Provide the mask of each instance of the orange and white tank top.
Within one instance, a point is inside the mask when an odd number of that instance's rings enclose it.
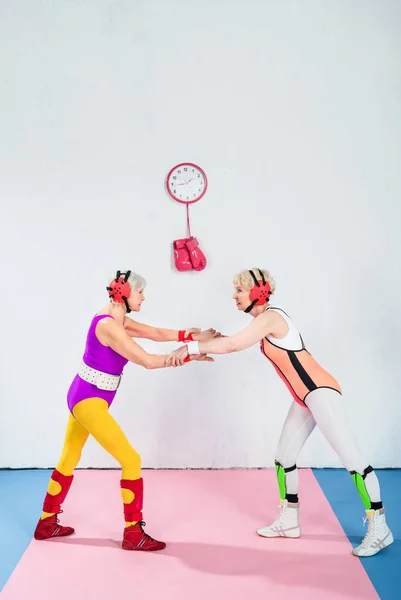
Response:
[[[269,335],[261,341],[261,351],[270,361],[296,401],[305,407],[305,399],[310,392],[319,388],[330,388],[342,393],[339,383],[326,371],[319,365],[306,349],[302,337],[287,314],[281,309],[277,307],[269,307],[265,310],[273,310],[278,312],[286,322],[288,326],[288,334],[283,338],[279,339]]]

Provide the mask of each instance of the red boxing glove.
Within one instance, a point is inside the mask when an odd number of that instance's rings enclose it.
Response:
[[[190,333],[186,335],[185,334],[185,330],[179,330],[178,335],[178,341],[181,342],[194,341],[193,338],[192,334]]]
[[[173,241],[174,251],[174,256],[176,269],[179,271],[187,271],[192,270],[193,266],[190,257],[189,252],[186,246],[186,239],[182,239]]]
[[[186,242],[186,247],[189,252],[191,262],[194,269],[198,271],[202,271],[206,267],[207,261],[204,253],[200,250],[198,242],[195,237],[190,237]]]

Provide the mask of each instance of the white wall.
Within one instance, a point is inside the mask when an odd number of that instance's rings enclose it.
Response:
[[[91,316],[105,303],[107,278],[118,268],[132,268],[148,278],[147,299],[141,317],[144,322],[168,327],[213,326],[228,334],[248,325],[249,317],[237,313],[230,296],[232,273],[257,264],[271,269],[278,283],[276,299],[296,321],[312,354],[341,381],[351,422],[366,454],[374,466],[401,466],[399,367],[400,361],[400,251],[401,71],[400,2],[320,1],[147,0],[63,0],[43,2],[3,0],[0,6],[0,125],[1,267],[0,467],[52,466],[58,461],[67,417],[65,394],[78,366]],[[130,364],[112,411],[142,456],[144,467],[271,467],[280,430],[291,398],[256,346],[241,354],[217,358],[214,364],[191,364],[182,369],[150,372]],[[171,266],[171,241],[185,233],[185,209],[167,198],[163,181],[170,167],[184,159],[198,163],[206,170],[211,185],[205,198],[191,209],[194,230],[210,262],[203,273],[179,274]],[[302,454],[301,465],[339,466],[339,461],[318,432],[314,434]],[[117,466],[101,448],[89,442],[81,466]],[[145,348],[167,350],[149,341]]]

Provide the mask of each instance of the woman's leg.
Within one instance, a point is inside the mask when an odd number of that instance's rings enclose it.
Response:
[[[276,459],[275,461],[281,501],[287,500],[294,503],[298,503],[298,495],[299,477],[296,462],[300,452],[315,427],[316,423],[311,412],[307,408],[299,405],[295,400],[290,408],[285,422],[282,431],[276,451]]]
[[[114,418],[109,414],[107,401],[99,398],[91,398],[82,401],[75,406],[73,410],[74,415],[79,422],[96,440],[104,449],[118,461],[122,468],[121,488],[126,526],[124,534],[123,547],[128,550],[159,550],[165,547],[165,543],[154,540],[142,531],[143,482],[141,475],[141,460],[139,455],[130,444],[124,433]]]
[[[75,531],[69,527],[64,527],[59,525],[56,515],[61,512],[61,505],[65,499],[72,483],[74,470],[80,460],[82,451],[90,433],[70,414],[67,426],[62,454],[58,463],[52,474],[50,479],[46,496],[43,505],[43,510],[41,518],[38,523],[34,535],[35,539],[40,540],[46,539],[50,537],[58,537],[72,534]]]
[[[393,542],[393,536],[387,525],[381,498],[379,481],[373,469],[364,458],[351,430],[345,410],[342,396],[336,391],[325,388],[320,388],[310,393],[306,398],[306,402],[318,426],[346,468],[350,472],[364,505],[368,522],[368,531],[361,545],[354,549],[353,553],[359,556],[372,556]]]
[[[298,512],[299,507],[298,500],[298,494],[299,478],[296,463],[299,453],[315,427],[316,423],[310,411],[294,401],[291,406],[284,424],[276,452],[276,458],[275,462],[280,496],[280,515],[271,525],[257,530],[258,534],[264,537],[299,537],[301,532],[299,525]]]
[[[340,459],[344,466],[351,474],[366,510],[377,510],[382,508],[379,483],[375,473],[362,454],[349,424],[345,410],[342,396],[336,391],[325,388],[320,388],[307,395],[306,402],[319,428]]]

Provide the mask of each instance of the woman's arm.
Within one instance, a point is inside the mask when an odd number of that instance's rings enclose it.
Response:
[[[139,365],[147,369],[153,369],[164,368],[168,366],[177,366],[178,362],[172,357],[171,361],[167,362],[169,355],[161,355],[149,354],[134,341],[129,336],[124,329],[119,326],[113,319],[104,319],[97,324],[96,329],[96,334],[99,340],[102,344],[111,348],[116,352],[131,362]]]
[[[270,311],[264,313],[253,319],[252,323],[246,328],[238,333],[231,336],[217,338],[205,341],[196,342],[192,342],[181,348],[181,352],[178,355],[180,361],[188,355],[209,354],[224,354],[242,351],[261,341],[266,336],[273,333],[276,322],[275,315],[270,315]]]
[[[134,321],[128,317],[124,317],[124,326],[125,330],[130,337],[147,339],[159,342],[179,341],[183,342],[187,340],[204,340],[219,335],[213,328],[202,332],[201,329],[196,328],[192,328],[188,330],[175,330],[164,328],[158,328]]]
[[[261,341],[266,336],[271,332],[272,319],[270,313],[266,312],[253,319],[249,326],[234,335],[218,339],[199,342],[199,349],[201,354],[205,353],[216,354],[222,354],[242,351]]]

